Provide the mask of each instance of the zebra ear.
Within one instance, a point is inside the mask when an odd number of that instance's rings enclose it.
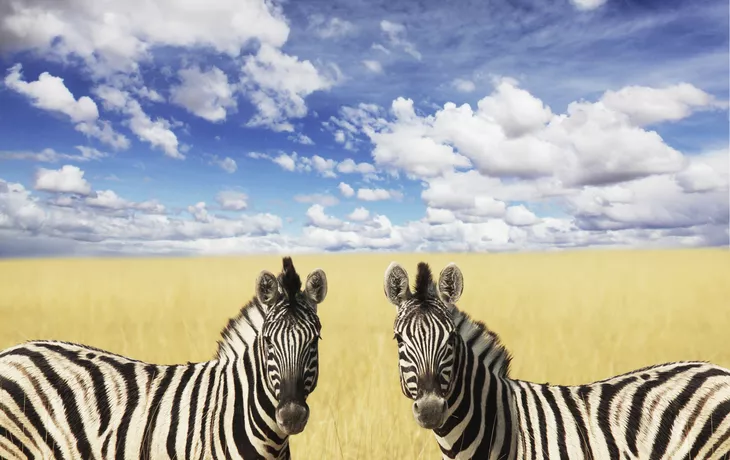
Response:
[[[327,278],[325,272],[321,269],[316,269],[308,275],[305,286],[305,294],[316,304],[321,303],[325,298],[327,294],[328,288]]]
[[[256,280],[256,289],[255,287],[256,296],[261,304],[266,307],[272,306],[277,300],[280,294],[277,278],[270,272],[266,270],[262,270]]]
[[[439,293],[444,301],[451,304],[456,303],[462,295],[464,282],[462,272],[455,263],[450,263],[442,270],[439,277],[438,286]]]
[[[398,307],[403,301],[408,299],[411,295],[408,276],[406,270],[396,262],[392,262],[385,271],[384,282],[384,292],[389,301],[393,304]]]

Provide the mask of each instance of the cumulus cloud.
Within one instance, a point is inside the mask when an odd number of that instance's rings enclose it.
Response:
[[[365,188],[360,188],[357,192],[357,198],[364,201],[380,201],[394,199],[398,199],[402,198],[402,193],[396,190],[388,190],[379,188],[375,189]]]
[[[539,220],[535,214],[523,205],[519,205],[515,206],[511,206],[506,209],[504,221],[513,226],[519,227],[533,225],[539,222]]]
[[[165,207],[155,200],[150,200],[142,202],[136,202],[125,199],[119,196],[113,190],[100,190],[92,192],[85,198],[84,203],[90,207],[119,211],[122,210],[139,210],[151,214],[164,214],[166,211]],[[55,204],[71,206],[75,205],[74,201],[65,201],[55,201]]]
[[[89,195],[91,192],[91,187],[84,177],[84,171],[77,167],[72,165],[65,165],[57,170],[53,170],[41,168],[36,171],[34,189],[41,191],[45,191],[55,193],[73,193],[81,195]]]
[[[342,227],[342,221],[332,216],[327,215],[323,206],[319,204],[313,204],[306,212],[306,217],[307,215],[309,225],[322,228],[331,229],[336,229]]]
[[[296,133],[298,134],[288,136],[288,139],[294,142],[304,145],[314,145],[314,141],[308,136],[302,133]]]
[[[344,120],[367,136],[373,145],[372,155],[376,166],[389,170],[402,171],[411,176],[432,179],[456,171],[474,168],[482,175],[507,179],[535,180],[549,177],[565,186],[597,185],[614,183],[655,174],[678,172],[685,166],[683,154],[665,143],[659,134],[636,125],[628,114],[609,108],[602,99],[594,103],[582,101],[570,103],[565,114],[556,114],[540,100],[518,86],[516,81],[505,77],[497,82],[494,92],[478,101],[476,111],[468,103],[460,106],[450,102],[431,115],[416,115],[412,100],[401,98],[394,100],[391,107],[391,119],[384,119],[379,112],[350,108],[349,112],[342,111]]]
[[[722,150],[709,152],[702,155],[690,157],[688,166],[682,171],[675,175],[675,180],[682,190],[687,193],[700,193],[727,190],[729,181],[728,177],[730,173],[730,150],[726,149]]]
[[[458,178],[445,177],[438,179],[444,184],[476,187],[473,195],[444,193],[437,183],[425,190],[422,197],[428,206],[423,218],[396,225],[386,216],[357,208],[343,219],[327,213],[324,208],[338,203],[336,198],[325,194],[295,197],[297,201],[311,204],[307,212],[308,225],[297,235],[279,234],[281,219],[267,214],[228,219],[217,216],[202,202],[189,206],[187,216],[176,217],[124,208],[129,202],[107,191],[90,193],[84,196],[62,194],[54,202],[42,201],[19,184],[0,182],[0,242],[12,241],[15,246],[0,248],[5,254],[23,247],[46,253],[113,253],[134,250],[146,254],[191,253],[307,252],[327,250],[471,251],[549,250],[590,246],[624,248],[729,245],[728,152],[724,150],[693,156],[688,166],[679,173],[658,174],[609,185],[591,185],[550,194],[553,205],[561,205],[565,215],[561,217],[536,217],[530,206],[489,199],[488,193],[510,198],[531,195],[544,199],[537,190],[502,183],[496,178],[485,178],[476,171],[461,174]],[[218,196],[217,202],[236,201],[240,196]]]
[[[160,117],[153,120],[145,113],[137,100],[133,99],[129,92],[107,85],[102,85],[95,88],[95,93],[103,102],[105,108],[124,114],[128,116],[127,125],[138,138],[163,151],[167,157],[184,160],[185,156],[182,152],[177,136],[171,129],[171,123]]]
[[[202,10],[197,3],[165,0],[151,4],[145,0],[139,0],[103,5],[94,0],[64,1],[54,2],[51,8],[46,0],[29,0],[21,2],[2,3],[0,7],[0,51],[30,51],[49,60],[82,65],[95,82],[129,92],[127,103],[120,107],[130,116],[129,127],[140,138],[165,151],[168,156],[181,158],[174,136],[163,119],[150,120],[138,104],[129,101],[129,94],[139,100],[162,102],[166,101],[156,90],[146,87],[140,68],[155,61],[157,50],[207,51],[215,53],[215,59],[244,62],[233,82],[218,66],[203,71],[195,65],[178,71],[179,83],[170,89],[170,102],[182,106],[191,113],[212,122],[223,121],[236,107],[235,95],[239,89],[258,109],[247,125],[268,127],[277,131],[293,131],[290,119],[304,117],[307,113],[305,98],[315,91],[326,91],[343,79],[336,64],[315,63],[285,54],[280,49],[288,41],[290,29],[281,6],[264,0],[211,0]],[[109,124],[95,124],[93,101],[85,96],[58,107],[79,123],[78,130],[110,144],[124,142],[120,137],[110,138]],[[352,24],[339,18],[332,18],[315,26],[319,36],[335,37],[350,33]],[[52,76],[43,73],[39,84],[59,86]],[[23,83],[12,72],[9,81],[17,87]],[[254,54],[241,59],[241,55],[257,49]],[[168,77],[175,71],[163,68]]]
[[[221,207],[226,210],[237,211],[245,210],[248,206],[248,197],[245,193],[233,191],[221,191],[216,196],[216,200]]]
[[[29,82],[23,80],[21,64],[16,64],[10,68],[4,80],[5,86],[14,91],[28,98],[33,106],[40,109],[66,115],[72,122],[76,123],[75,129],[87,136],[96,138],[116,149],[126,149],[129,145],[129,140],[121,134],[114,131],[108,121],[99,120],[99,112],[96,104],[89,96],[82,96],[77,99],[66,86],[63,79],[44,72],[39,75],[38,80]]]
[[[41,73],[37,81],[27,82],[22,79],[21,70],[22,66],[16,63],[9,71],[5,79],[5,85],[11,89],[29,98],[33,106],[44,110],[57,112],[65,114],[74,122],[84,122],[94,121],[100,116],[95,102],[87,96],[81,96],[77,100],[65,85],[63,79],[51,75],[47,72]]]
[[[367,220],[370,216],[370,212],[366,208],[362,207],[357,207],[347,216],[350,220],[358,222]]]
[[[246,93],[258,111],[246,125],[253,127],[264,126],[276,131],[284,131],[293,132],[293,125],[287,120],[295,118],[301,118],[307,115],[305,97],[315,92],[329,89],[340,81],[341,73],[338,67],[331,63],[328,69],[319,69],[308,60],[301,60],[297,57],[284,54],[275,47],[264,44],[259,49],[256,55],[247,56],[244,61],[242,82]]]
[[[238,168],[237,162],[229,157],[220,158],[216,155],[212,155],[212,159],[211,162],[219,167],[229,174],[236,172]]]
[[[178,73],[181,83],[171,88],[170,92],[172,102],[186,109],[188,112],[212,122],[225,121],[229,110],[236,110],[235,87],[229,83],[228,77],[222,70],[215,66],[205,72],[196,66],[184,69],[180,69]]]
[[[376,178],[375,167],[371,164],[365,162],[357,163],[349,157],[341,162],[331,159],[327,159],[318,155],[314,155],[310,157],[302,156],[295,152],[290,154],[283,152],[276,155],[265,154],[256,152],[249,152],[248,157],[255,159],[264,159],[272,162],[278,165],[283,169],[290,172],[315,172],[323,177],[329,178],[333,178],[337,177],[336,171],[345,174],[359,173],[368,179]]]
[[[288,39],[289,29],[280,9],[268,2],[258,1],[210,0],[203,9],[196,2],[180,2],[176,0],[162,0],[153,4],[143,0],[133,0],[102,5],[95,0],[62,1],[54,3],[51,9],[44,0],[29,0],[4,4],[2,11],[3,20],[0,24],[0,46],[7,50],[32,50],[66,60],[72,57],[81,58],[96,76],[107,76],[115,72],[129,73],[138,70],[139,63],[150,59],[153,47],[205,47],[233,57],[238,56],[242,48],[254,41],[275,47],[281,47]]]
[[[355,192],[353,188],[348,184],[343,182],[339,182],[338,188],[343,196],[347,198],[354,196]]]
[[[636,126],[644,126],[669,121],[678,121],[689,116],[696,110],[706,110],[723,107],[713,96],[687,83],[683,83],[660,88],[655,88],[640,86],[628,86],[616,91],[606,91],[600,100],[609,109],[627,115],[631,123]]]

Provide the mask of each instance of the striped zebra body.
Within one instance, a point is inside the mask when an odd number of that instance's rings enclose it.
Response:
[[[414,400],[413,413],[418,425],[433,430],[444,459],[580,459],[641,460],[670,459],[730,459],[730,370],[704,362],[677,362],[652,366],[584,385],[566,386],[533,383],[509,378],[510,356],[495,333],[456,308],[455,304],[463,291],[463,276],[453,263],[441,272],[438,284],[433,282],[429,266],[423,263],[419,265],[415,292],[411,294],[406,270],[393,263],[385,273],[385,294],[398,308],[394,326],[395,337],[398,341],[401,388],[405,395]]]
[[[303,431],[308,415],[305,399],[316,386],[318,369],[317,346],[320,328],[315,306],[326,296],[326,278],[320,269],[311,273],[303,293],[296,288],[298,279],[289,258],[284,258],[284,270],[278,279],[265,270],[257,279],[257,294],[225,328],[216,358],[208,362],[161,366],[131,359],[91,347],[59,341],[31,341],[0,352],[0,458],[55,459],[150,459],[167,458],[194,459],[289,459],[290,455],[288,436]]]

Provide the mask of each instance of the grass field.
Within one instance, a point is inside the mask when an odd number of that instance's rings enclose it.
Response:
[[[459,306],[497,331],[514,356],[512,376],[536,381],[569,384],[591,381],[656,362],[689,359],[709,360],[730,368],[730,253],[726,250],[685,250],[677,251],[592,251],[548,254],[452,255],[340,255],[294,256],[294,263],[302,277],[318,266],[328,273],[329,294],[319,310],[323,326],[320,348],[320,381],[309,401],[312,416],[305,432],[291,439],[294,458],[329,459],[439,458],[433,434],[418,427],[412,417],[409,402],[400,392],[392,330],[394,307],[385,299],[382,287],[383,272],[392,259],[401,262],[413,278],[417,261],[428,260],[436,275],[447,262],[456,261],[464,273],[465,287]],[[254,277],[263,269],[279,272],[281,257],[269,257],[192,259],[42,260],[0,262],[0,349],[28,339],[48,338],[79,342],[160,364],[211,359],[221,328],[253,294]]]

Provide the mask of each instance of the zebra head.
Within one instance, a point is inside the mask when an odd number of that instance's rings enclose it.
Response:
[[[452,316],[454,305],[461,295],[463,288],[463,277],[459,268],[453,263],[446,266],[439,275],[438,286],[433,282],[430,266],[423,262],[419,263],[414,293],[410,291],[408,274],[402,266],[394,262],[386,270],[384,280],[384,292],[389,301],[398,308],[394,324],[394,339],[398,342],[399,369],[401,388],[404,395],[414,401],[412,408],[417,423],[424,428],[435,429],[441,426],[446,420],[448,407],[447,398],[453,387],[455,362],[459,338]]]
[[[298,434],[305,428],[310,411],[305,399],[315,389],[318,378],[318,344],[321,327],[317,312],[317,308],[327,295],[327,279],[323,270],[317,268],[308,275],[303,292],[301,280],[294,267],[291,258],[287,257],[283,259],[283,269],[278,278],[266,270],[262,271],[256,280],[256,295],[265,312],[264,323],[259,337],[263,363],[265,368],[265,381],[277,400],[275,418],[280,429],[287,435]]]

